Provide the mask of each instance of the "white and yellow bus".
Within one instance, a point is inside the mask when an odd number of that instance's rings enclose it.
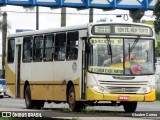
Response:
[[[101,101],[110,101],[102,104],[104,105],[123,105],[125,112],[134,112],[137,107],[137,102],[150,102],[155,100],[155,58],[154,54],[155,42],[155,37],[154,30],[149,26],[144,24],[130,23],[97,23],[99,24],[88,23],[90,24],[68,27],[63,27],[55,29],[32,31],[13,34],[8,36],[7,44],[6,71],[7,92],[10,96],[25,99],[26,107],[30,109],[35,108],[40,108],[44,106],[44,102],[52,102],[56,103],[67,102],[72,111],[78,111],[84,109],[88,105],[102,105]]]

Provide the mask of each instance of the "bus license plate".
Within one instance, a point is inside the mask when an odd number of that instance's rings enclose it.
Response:
[[[128,96],[120,96],[119,95],[118,100],[129,100],[131,98]]]

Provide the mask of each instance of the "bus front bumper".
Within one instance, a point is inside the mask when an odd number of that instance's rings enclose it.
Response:
[[[136,101],[143,102],[147,101],[145,102],[150,102],[155,101],[156,97],[155,90],[154,90],[151,92],[147,94],[106,94],[98,93],[89,88],[87,90],[87,100],[92,101]]]

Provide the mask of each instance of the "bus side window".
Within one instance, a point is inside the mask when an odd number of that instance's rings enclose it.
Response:
[[[13,63],[14,62],[14,58],[15,44],[15,39],[9,39],[8,42],[8,60],[7,58],[8,63]]]
[[[53,54],[54,50],[53,52],[54,48],[54,35],[52,34],[50,35],[45,35],[44,40],[44,55],[43,60],[46,61],[52,61],[53,60],[53,56],[54,52]]]
[[[55,52],[54,59],[58,61],[64,61],[65,60],[66,52],[66,33],[59,33],[61,34],[56,34],[55,39]]]
[[[42,61],[43,53],[43,36],[35,36],[34,38],[33,51],[33,58],[34,62],[41,62]]]
[[[78,41],[79,35],[78,37],[78,32],[68,32],[67,35],[67,46],[66,59],[69,60],[77,60],[78,56]]]
[[[32,58],[32,37],[24,37],[23,44],[23,62],[31,62]]]

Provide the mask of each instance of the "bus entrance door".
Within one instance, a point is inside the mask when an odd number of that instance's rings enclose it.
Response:
[[[15,87],[16,89],[16,97],[19,98],[20,98],[20,78],[21,64],[21,45],[22,45],[20,41],[21,41],[23,40],[19,40],[22,38],[17,38],[15,42],[16,44],[16,59],[15,64],[16,62],[15,66],[16,64],[16,83],[15,81],[16,85]]]

